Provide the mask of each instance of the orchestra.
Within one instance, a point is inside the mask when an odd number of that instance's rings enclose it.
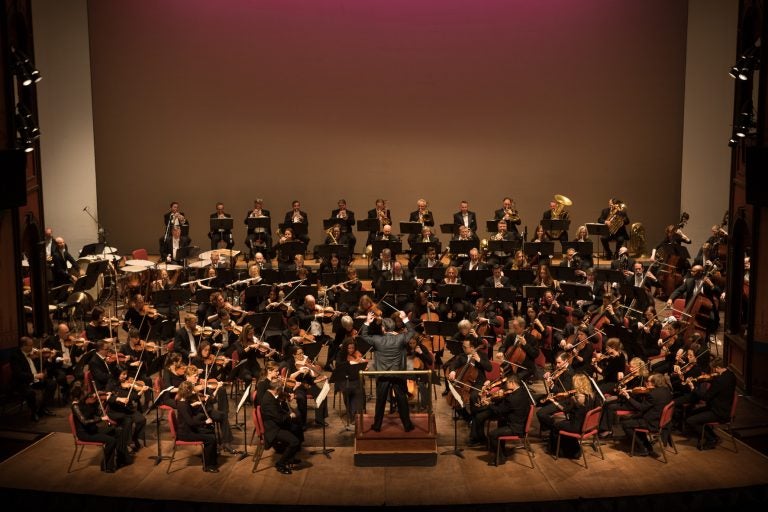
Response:
[[[691,243],[680,225],[671,225],[650,261],[628,250],[627,205],[612,197],[598,219],[610,233],[601,237],[602,255],[576,248],[590,241],[585,224],[577,227],[571,243],[567,231],[571,199],[556,194],[529,242],[556,242],[556,255],[528,250],[527,232],[513,198],[505,197],[487,227],[497,229],[482,243],[478,236],[478,214],[462,199],[452,221],[454,243],[443,252],[434,229],[438,220],[423,197],[408,218],[414,230],[398,235],[385,199],[378,199],[365,220],[378,221],[366,238],[366,247],[380,241],[390,243],[362,264],[355,260],[355,215],[341,198],[325,223],[324,245],[338,248],[312,259],[308,216],[294,200],[273,240],[270,212],[259,197],[245,213],[247,251],[238,258],[231,226],[221,201],[211,216],[211,251],[200,255],[180,250],[191,246],[188,218],[174,201],[164,216],[165,232],[156,262],[149,262],[137,288],[126,292],[128,300],[121,306],[95,299],[82,318],[66,317],[44,344],[25,337],[12,359],[13,384],[29,406],[34,421],[53,413],[55,390],[72,407],[79,435],[107,443],[104,471],[113,471],[143,446],[145,417],[158,393],[167,390],[158,403],[177,410],[180,438],[205,442],[205,471],[219,471],[218,452],[238,454],[229,422],[244,387],[252,385],[253,397],[243,397],[247,407],[261,404],[268,435],[286,445],[276,470],[287,475],[296,469],[305,429],[328,426],[328,402],[314,402],[327,385],[341,392],[347,427],[366,411],[365,368],[392,371],[432,370],[434,379],[377,376],[372,432],[380,431],[386,402],[399,414],[405,434],[415,430],[413,412],[436,414],[430,391],[433,382],[444,386],[449,409],[468,421],[467,446],[486,445],[507,434],[521,435],[532,401],[536,407],[535,418],[554,453],[557,431],[577,432],[587,411],[605,396],[599,431],[602,438],[641,429],[658,424],[661,409],[673,400],[680,408],[702,400],[710,409],[675,423],[704,437],[699,449],[709,449],[719,442],[704,420],[723,419],[732,380],[720,360],[712,361],[706,344],[718,327],[720,293],[710,252],[702,252],[702,263],[691,266],[681,245]],[[61,238],[51,239],[52,284],[68,295],[83,273]],[[728,243],[722,227],[715,225],[710,245]],[[662,281],[677,271],[681,278],[665,294]],[[641,454],[656,456],[646,437],[640,434]],[[719,386],[702,386],[702,374],[719,379]],[[616,420],[619,408],[635,411],[631,419]],[[97,392],[81,389],[85,371]],[[576,446],[560,446],[564,454],[578,456]],[[501,420],[495,431],[485,432],[488,420]],[[165,292],[166,302],[158,304],[156,292]],[[93,399],[103,400],[104,415]],[[498,369],[498,380],[486,378]],[[314,421],[307,421],[314,406]]]

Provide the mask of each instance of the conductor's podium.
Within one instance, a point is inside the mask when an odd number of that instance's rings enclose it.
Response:
[[[361,466],[435,466],[437,459],[437,435],[434,414],[425,413],[411,414],[410,417],[415,429],[409,432],[404,431],[399,415],[395,413],[384,416],[381,431],[377,432],[371,429],[374,417],[372,414],[357,414],[356,421],[354,455],[354,465]]]

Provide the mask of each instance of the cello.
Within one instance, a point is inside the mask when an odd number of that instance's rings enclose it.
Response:
[[[469,404],[471,390],[476,389],[473,385],[479,375],[479,371],[474,362],[473,356],[477,352],[477,348],[474,348],[467,356],[467,363],[456,372],[454,383],[459,384],[456,389],[464,405]],[[446,397],[447,402],[452,408],[456,409],[461,406],[451,392]]]
[[[426,337],[430,339],[430,349],[433,353],[442,352],[445,348],[445,338],[441,335],[434,335]],[[427,311],[420,316],[420,320],[423,322],[435,322],[439,321],[439,317],[435,311],[430,306],[429,298],[427,297],[426,303]]]
[[[697,295],[690,300],[684,311],[683,317],[689,319],[684,331],[685,339],[698,332],[702,337],[706,337],[708,332],[712,312],[716,307],[715,303],[703,293],[704,286],[708,284],[711,288],[715,288],[709,278],[710,274],[717,268],[713,266],[708,272],[704,274],[702,288]]]

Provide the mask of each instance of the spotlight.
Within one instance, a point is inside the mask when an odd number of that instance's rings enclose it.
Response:
[[[21,80],[24,87],[40,81],[42,77],[39,71],[35,67],[27,56],[22,52],[12,47],[11,51],[13,59],[14,71]]]
[[[29,109],[24,104],[17,104],[17,111],[15,116],[19,137],[24,147],[25,152],[30,152],[34,150],[34,143],[40,136],[40,131]]]
[[[741,112],[739,116],[736,126],[734,128],[734,132],[736,137],[743,138],[749,134],[749,130],[753,125],[751,113],[747,112]]]
[[[739,142],[739,138],[734,135],[729,139],[728,144],[728,146],[731,147],[735,147]]]

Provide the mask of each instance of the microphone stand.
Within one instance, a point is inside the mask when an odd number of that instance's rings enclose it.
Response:
[[[159,399],[173,387],[169,387],[160,392],[145,415],[149,413],[153,408],[156,413],[156,418],[155,422],[156,426],[156,439],[157,455],[149,457],[150,459],[154,459],[154,464],[157,465],[164,459],[170,459],[170,457],[162,455],[161,446],[161,432],[160,428],[159,405]]]

